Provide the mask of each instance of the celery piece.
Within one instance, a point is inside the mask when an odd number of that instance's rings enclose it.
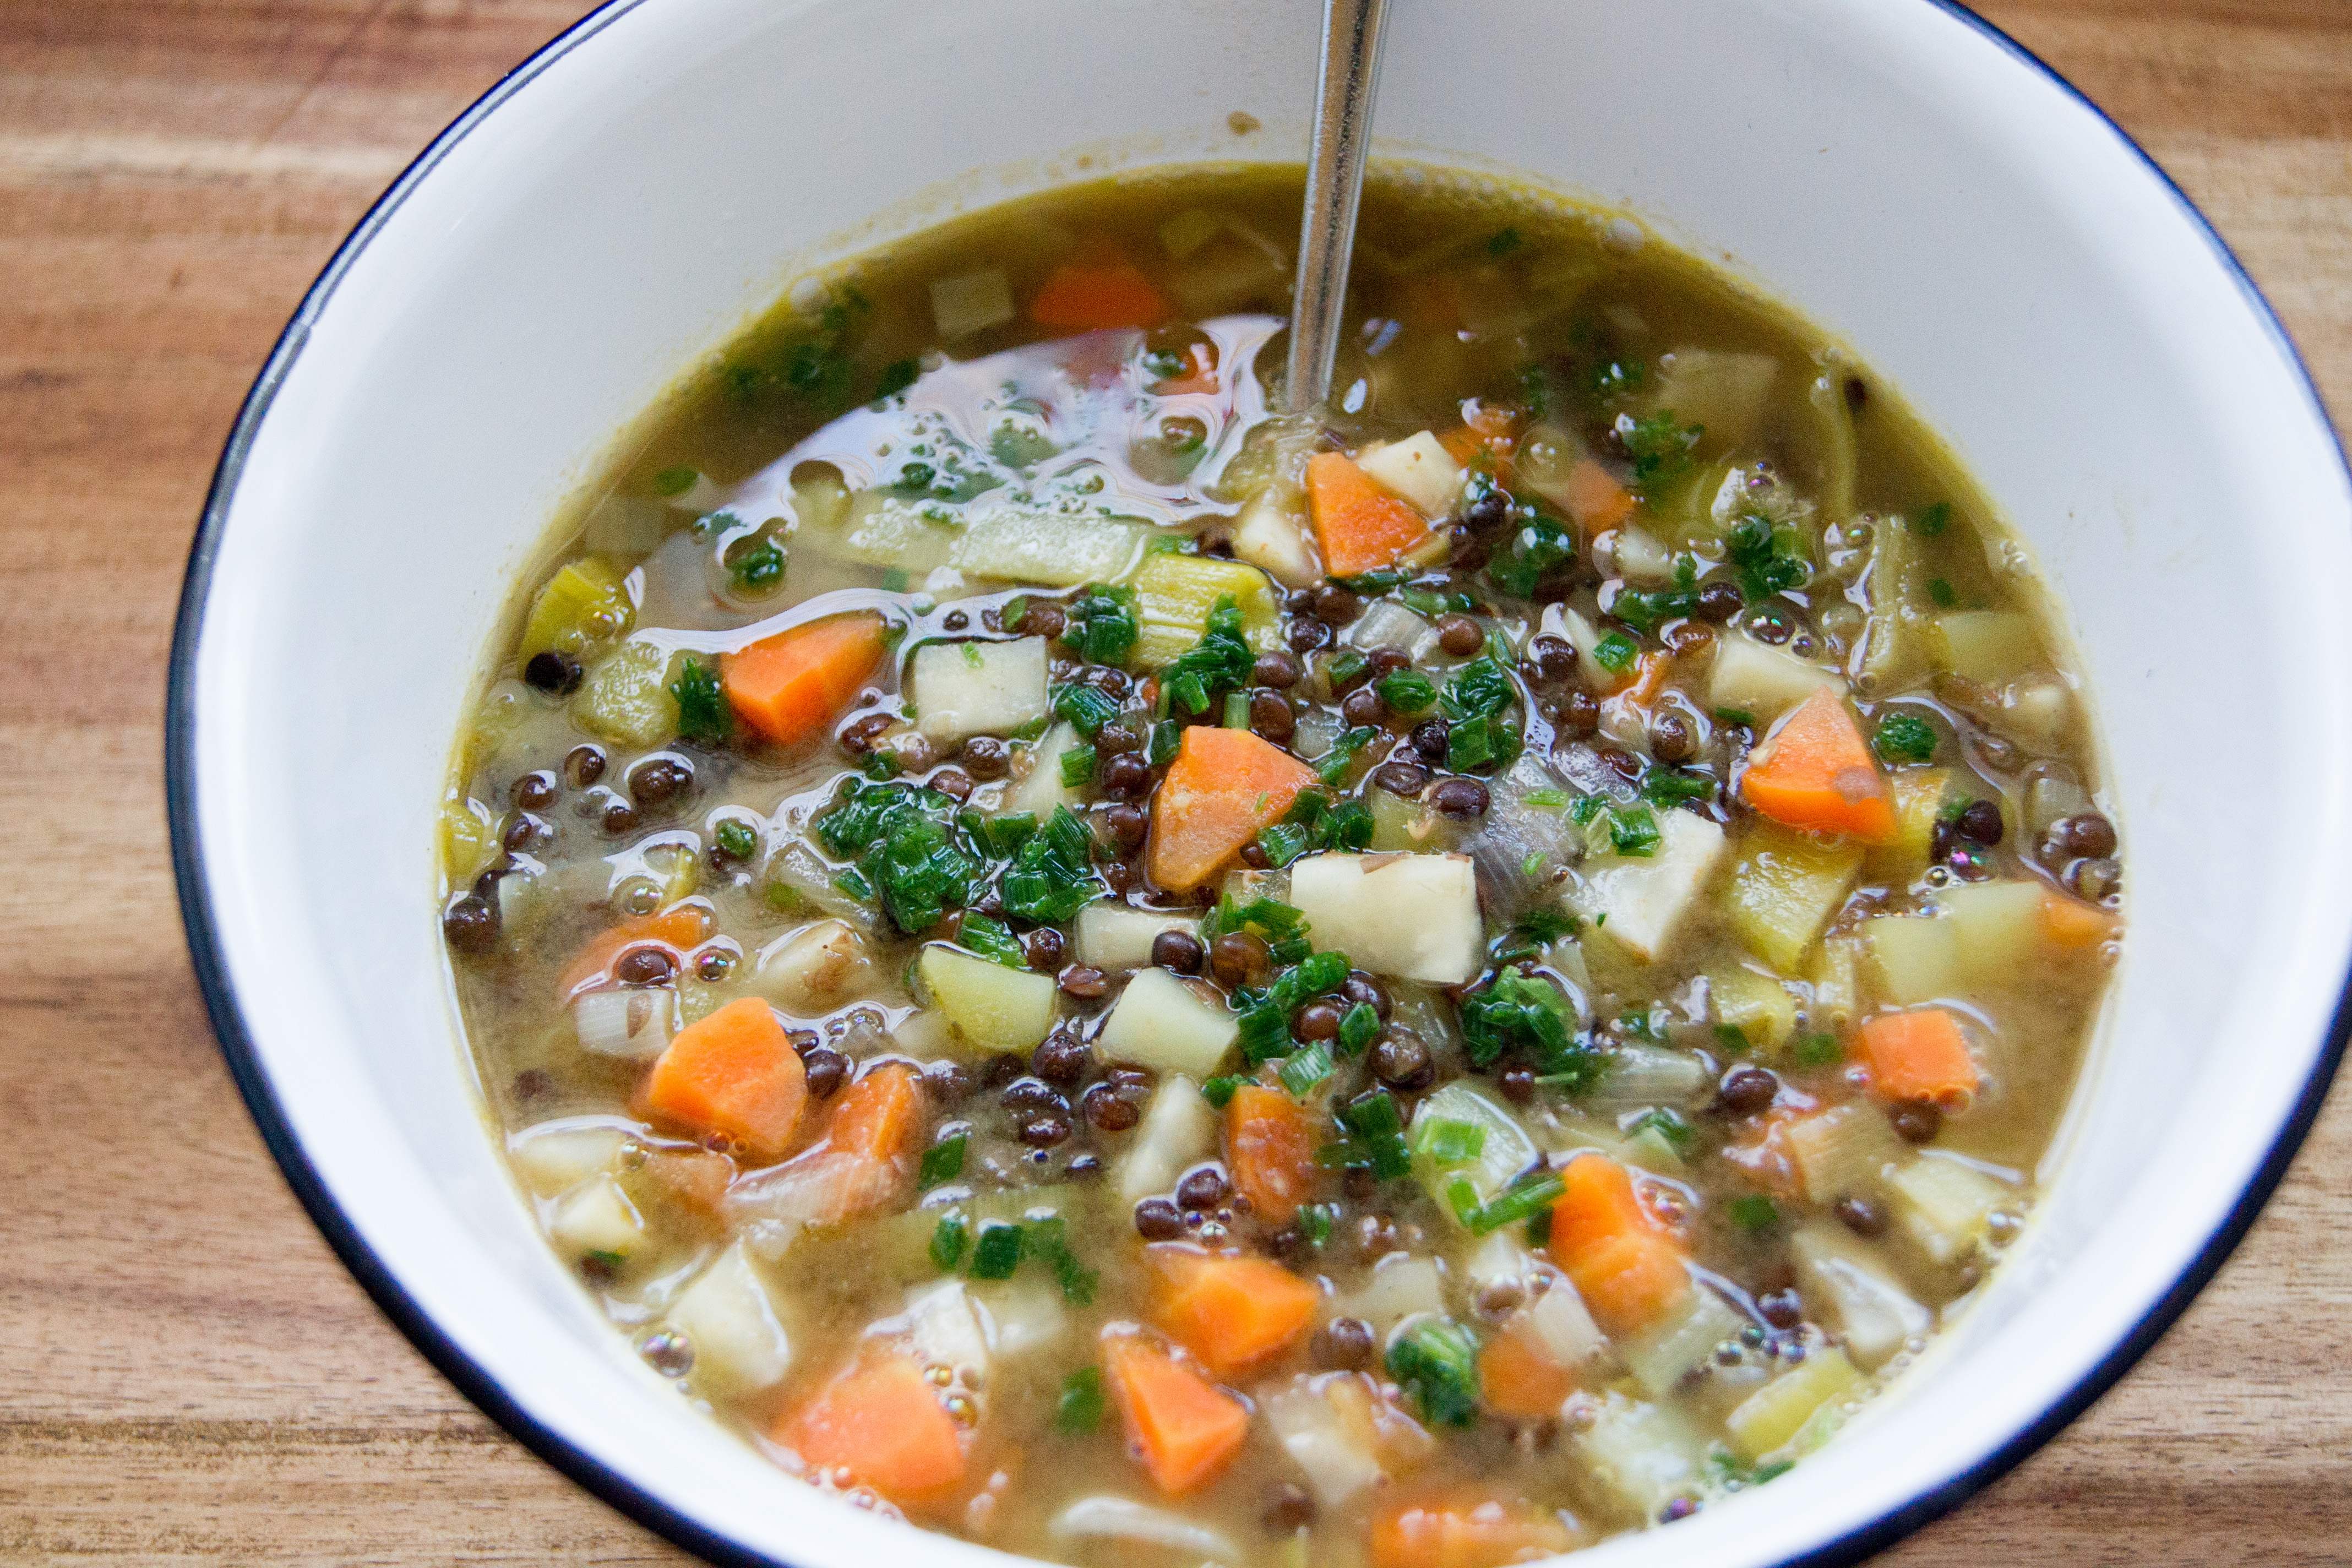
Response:
[[[666,686],[671,654],[648,641],[631,638],[593,667],[572,706],[573,716],[589,731],[617,744],[644,748],[660,744],[677,734],[678,713],[676,700]]]
[[[1796,970],[1853,886],[1864,858],[1862,847],[1846,842],[1828,843],[1761,822],[1741,839],[1731,879],[1722,897],[1731,930],[1754,952],[1784,973]]]
[[[1778,1054],[1796,1028],[1796,1001],[1785,984],[1774,977],[1743,965],[1720,968],[1708,973],[1709,990],[1717,1022],[1738,1029],[1750,1046],[1769,1054]]]
[[[1415,1114],[1408,1142],[1414,1152],[1413,1173],[1443,1209],[1466,1226],[1468,1213],[1499,1196],[1539,1159],[1538,1148],[1519,1123],[1501,1104],[1459,1080],[1425,1096]],[[1444,1135],[1442,1131],[1448,1122],[1476,1130],[1477,1152],[1462,1162],[1442,1162],[1436,1155],[1461,1145],[1465,1134]],[[1464,1208],[1455,1208],[1447,1196],[1453,1184],[1466,1180],[1474,1199]]]
[[[535,598],[518,647],[518,658],[526,660],[538,653],[551,651],[576,656],[595,646],[625,635],[631,626],[633,608],[622,573],[597,556],[586,556],[566,564],[551,577]]]
[[[1737,1453],[1752,1463],[1791,1444],[1821,1408],[1844,1404],[1863,1392],[1865,1380],[1842,1349],[1832,1347],[1815,1352],[1795,1368],[1774,1378],[1736,1406],[1725,1419],[1726,1431]]]
[[[1055,988],[1051,975],[1014,969],[934,942],[921,950],[916,972],[933,1005],[946,1016],[962,1049],[978,1056],[1033,1050],[1045,1037],[1054,1021]]]
[[[1925,872],[1930,857],[1936,823],[1948,795],[1954,775],[1948,768],[1907,768],[1895,771],[1890,780],[1898,832],[1891,841],[1868,848],[1864,868],[1874,880],[1906,885]]]
[[[1219,597],[1231,596],[1242,615],[1244,637],[1255,651],[1265,652],[1276,647],[1280,608],[1273,583],[1258,569],[1238,562],[1170,553],[1150,554],[1133,577],[1139,636],[1135,658],[1145,668],[1160,668],[1192,647],[1201,637]]]

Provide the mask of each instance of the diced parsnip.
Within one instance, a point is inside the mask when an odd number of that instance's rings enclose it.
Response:
[[[1931,1150],[1889,1174],[1886,1185],[1894,1198],[1897,1219],[1906,1232],[1934,1263],[1948,1266],[1972,1254],[1988,1233],[1992,1215],[2017,1195],[2012,1189],[1982,1172],[1946,1154]]]
[[[1669,412],[1682,424],[1703,426],[1706,448],[1726,453],[1743,445],[1754,433],[1781,368],[1780,361],[1769,355],[1683,347],[1664,356],[1649,404],[1654,410]]]
[[[1121,994],[1094,1042],[1097,1053],[1106,1060],[1146,1067],[1163,1073],[1181,1073],[1200,1080],[1214,1074],[1232,1049],[1238,1035],[1238,1019],[1221,1004],[1208,999],[1169,971],[1154,967],[1139,970]]]
[[[1713,1082],[1700,1059],[1688,1052],[1629,1043],[1613,1054],[1610,1068],[1597,1086],[1580,1098],[1584,1105],[1598,1111],[1655,1106],[1689,1107],[1712,1096]]]
[[[676,700],[666,686],[671,658],[669,651],[644,638],[633,637],[592,667],[572,705],[572,712],[584,728],[601,738],[625,746],[642,748],[658,745],[676,735],[679,718]]]
[[[1372,973],[1439,984],[1464,984],[1475,978],[1483,966],[1485,934],[1478,910],[1475,875],[1469,857],[1459,854],[1367,855],[1328,853],[1305,858],[1292,866],[1290,901],[1304,914],[1318,949],[1345,952],[1355,964]]]
[[[871,991],[876,973],[860,933],[841,920],[828,918],[776,939],[761,950],[748,989],[800,1016],[810,1016],[828,1012],[842,1002]]]
[[[1066,721],[1055,724],[1016,760],[1016,767],[1026,765],[1003,803],[1005,814],[1028,813],[1041,825],[1048,819],[1056,806],[1068,805],[1075,809],[1079,804],[1077,794],[1064,783],[1060,763],[1063,754],[1084,744],[1074,726]]]
[[[1818,1221],[1804,1226],[1790,1237],[1790,1246],[1801,1291],[1811,1314],[1841,1330],[1848,1354],[1864,1370],[1874,1370],[1903,1349],[1907,1342],[1927,1334],[1933,1316],[1890,1275],[1864,1245],[1829,1222]]]
[[[1696,1499],[1704,1489],[1705,1439],[1689,1417],[1679,1409],[1612,1393],[1605,1397],[1589,1426],[1573,1437],[1571,1446],[1584,1461],[1593,1488],[1620,1518],[1649,1523],[1676,1499]]]
[[[1755,641],[1743,634],[1718,637],[1708,679],[1707,701],[1716,710],[1748,713],[1760,727],[1824,688],[1844,694],[1845,681],[1836,672],[1782,649]]]
[[[1166,552],[1148,555],[1133,579],[1139,632],[1135,658],[1147,668],[1156,668],[1173,660],[1199,640],[1219,599],[1229,595],[1241,614],[1245,639],[1260,652],[1273,648],[1277,641],[1280,609],[1276,589],[1264,572],[1241,562]]]
[[[634,608],[623,573],[600,557],[585,556],[564,565],[550,578],[534,600],[518,647],[518,656],[525,659],[546,650],[574,656],[628,632]]]
[[[1321,1507],[1337,1509],[1386,1479],[1386,1471],[1375,1445],[1375,1435],[1368,1424],[1355,1418],[1360,1411],[1332,1397],[1332,1378],[1304,1374],[1261,1396],[1261,1408],[1286,1456],[1298,1467]]]
[[[549,1223],[549,1233],[557,1245],[578,1256],[596,1254],[625,1259],[634,1253],[645,1239],[646,1225],[635,1205],[611,1173],[598,1173],[562,1196]]]
[[[1055,1515],[1045,1528],[1056,1541],[1079,1542],[1126,1542],[1176,1553],[1197,1562],[1232,1563],[1244,1562],[1244,1555],[1228,1536],[1178,1511],[1116,1494],[1103,1493],[1080,1498]]]
[[[1368,447],[1356,455],[1356,462],[1368,477],[1433,520],[1449,516],[1460,497],[1465,474],[1432,431],[1423,430],[1402,441]]]
[[[1708,972],[1709,994],[1717,1024],[1738,1029],[1752,1047],[1769,1054],[1779,1054],[1795,1030],[1797,1012],[1796,998],[1780,979],[1745,965],[1727,964]]]
[[[1053,1026],[1056,986],[1051,975],[1016,969],[937,942],[925,946],[917,962],[917,975],[932,1005],[948,1019],[954,1042],[964,1055],[1026,1054],[1043,1041]]]
[[[1321,563],[1308,528],[1303,490],[1295,485],[1276,482],[1261,490],[1241,509],[1231,542],[1235,557],[1267,573],[1286,587],[1296,589],[1311,586],[1322,578]]]
[[[1847,839],[1825,840],[1759,820],[1741,839],[1723,900],[1728,925],[1751,951],[1782,972],[1795,972],[1851,890],[1864,858],[1862,847]]]
[[[1456,1183],[1467,1182],[1476,1204],[1483,1204],[1498,1195],[1539,1159],[1539,1150],[1517,1121],[1501,1104],[1459,1079],[1424,1097],[1415,1110],[1409,1135],[1415,1174],[1442,1210],[1459,1218],[1451,1193]],[[1439,1165],[1424,1148],[1433,1125],[1449,1121],[1478,1128],[1481,1143],[1479,1152],[1463,1163]]]
[[[922,575],[946,566],[977,576],[1051,586],[1070,586],[1122,577],[1141,552],[1147,526],[1120,519],[1010,508],[984,498],[962,509],[949,509],[950,522],[932,521],[943,503],[914,500],[887,491],[869,490],[855,494],[839,530],[825,536],[822,547],[843,559]]]
[[[1186,1169],[1214,1152],[1219,1117],[1192,1079],[1173,1075],[1162,1079],[1117,1171],[1116,1188],[1123,1201],[1131,1204],[1146,1196],[1171,1191]]]
[[[1952,928],[1960,970],[1967,979],[1979,985],[2001,985],[2029,978],[2043,948],[2042,917],[2045,892],[2041,884],[2020,879],[1972,883],[1955,883],[1937,891],[1933,899]]]
[[[1409,1318],[1445,1312],[1444,1277],[1439,1263],[1434,1258],[1395,1251],[1377,1260],[1368,1279],[1352,1291],[1327,1299],[1328,1316],[1352,1316],[1370,1325],[1376,1333],[1384,1334]]]
[[[1112,973],[1151,966],[1153,946],[1158,937],[1171,931],[1192,935],[1198,931],[1199,920],[1192,914],[1139,909],[1099,900],[1081,909],[1075,923],[1075,951],[1077,963]]]
[[[510,1163],[526,1187],[538,1195],[550,1196],[583,1184],[590,1177],[615,1168],[630,1132],[614,1125],[568,1120],[539,1124],[510,1136],[507,1145]]]
[[[1000,268],[991,268],[950,277],[931,279],[929,289],[935,321],[941,339],[951,339],[980,331],[1013,320],[1016,310],[1006,273]]]
[[[1834,935],[1826,940],[1819,950],[1806,981],[1812,999],[1807,1013],[1809,1026],[1817,1032],[1833,1032],[1853,1019],[1860,1010],[1859,980],[1861,966],[1861,943],[1852,935]]]
[[[912,695],[921,732],[934,742],[948,745],[975,734],[1007,735],[1047,715],[1047,651],[1044,637],[1023,637],[1007,641],[931,642],[917,649],[912,659]]]
[[[1888,1171],[1905,1159],[1906,1150],[1882,1110],[1874,1104],[1856,1100],[1788,1122],[1780,1134],[1811,1201],[1826,1206],[1846,1196],[1874,1197],[1882,1187]]]
[[[1608,1342],[1573,1287],[1563,1278],[1556,1278],[1549,1289],[1537,1297],[1517,1314],[1532,1334],[1562,1365],[1579,1367],[1605,1351]]]
[[[1711,1289],[1700,1288],[1688,1291],[1685,1305],[1664,1322],[1615,1343],[1616,1352],[1643,1388],[1656,1398],[1667,1398],[1691,1370],[1706,1361],[1720,1343],[1738,1335],[1745,1320]]]
[[[1881,915],[1865,921],[1860,928],[1861,939],[1869,956],[1876,992],[1883,1000],[1907,1005],[1958,994],[1963,987],[1964,973],[1955,930],[1950,921],[1933,917]]]
[[[744,1394],[770,1387],[782,1379],[792,1363],[792,1344],[764,1279],[740,1239],[725,1250],[677,1297],[667,1315],[668,1327],[683,1334],[694,1349],[691,1379],[698,1390],[718,1394]]]
[[[1674,945],[1725,852],[1726,837],[1721,826],[1687,810],[1667,809],[1656,813],[1661,842],[1649,857],[1625,857],[1612,853],[1587,864],[1584,884],[1574,897],[1580,914],[1604,924],[1609,937],[1642,961],[1653,963]]]
[[[1928,643],[1939,665],[1964,679],[1988,686],[2000,686],[2045,660],[2032,618],[2021,613],[1996,611],[1951,611],[1937,616],[1929,626]]]
[[[1864,868],[1875,881],[1906,884],[1926,871],[1931,853],[1936,825],[1948,797],[1954,774],[1949,769],[1909,767],[1895,770],[1889,778],[1897,828],[1894,840],[1868,847]]]
[[[1802,1363],[1773,1379],[1739,1404],[1726,1418],[1726,1431],[1736,1452],[1751,1463],[1790,1445],[1820,1409],[1853,1400],[1864,1390],[1865,1379],[1843,1350],[1832,1347],[1808,1356]]]

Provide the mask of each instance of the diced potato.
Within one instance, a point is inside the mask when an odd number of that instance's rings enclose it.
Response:
[[[1704,426],[1706,446],[1710,451],[1727,452],[1743,445],[1754,433],[1780,370],[1780,361],[1769,355],[1683,347],[1665,356],[1649,403],[1654,409],[1672,413],[1679,423]]]
[[[1689,811],[1668,809],[1656,813],[1662,840],[1649,858],[1628,858],[1612,853],[1588,864],[1582,887],[1574,897],[1580,914],[1602,924],[1610,939],[1645,963],[1654,963],[1674,945],[1726,850],[1726,837],[1721,826]]]
[[[964,1385],[967,1392],[985,1400],[992,1380],[987,1376],[991,1360],[990,1340],[968,1286],[953,1279],[908,1289],[903,1317],[908,1346],[926,1367],[947,1367]]]
[[[1746,712],[1759,725],[1764,725],[1822,689],[1844,694],[1846,682],[1835,671],[1740,634],[1718,637],[1708,679],[1707,701],[1716,710]]]
[[[667,1326],[685,1336],[694,1350],[691,1381],[698,1390],[721,1394],[741,1394],[770,1387],[782,1380],[792,1365],[792,1345],[768,1286],[740,1239],[723,1252],[677,1296],[667,1315]]]
[[[1842,1349],[1832,1347],[1810,1355],[1801,1364],[1780,1375],[1744,1400],[1726,1417],[1726,1429],[1735,1451],[1751,1463],[1789,1446],[1820,1409],[1853,1399],[1864,1390],[1865,1379]]]
[[[1718,1344],[1738,1335],[1746,1320],[1710,1289],[1695,1285],[1682,1308],[1664,1322],[1616,1343],[1617,1354],[1644,1390],[1658,1399],[1669,1396],[1691,1370],[1707,1360]]]
[[[1217,1002],[1207,999],[1168,970],[1148,967],[1138,972],[1118,1001],[1095,1040],[1096,1050],[1104,1058],[1202,1079],[1214,1074],[1234,1045],[1239,1031],[1236,1017]]]
[[[1621,1518],[1648,1524],[1676,1499],[1696,1499],[1704,1491],[1705,1439],[1686,1414],[1673,1406],[1636,1400],[1613,1392],[1606,1396],[1590,1426],[1572,1439],[1572,1446],[1586,1465],[1592,1487]]]
[[[1907,767],[1895,771],[1890,780],[1898,833],[1889,843],[1871,847],[1866,852],[1865,869],[1875,881],[1907,885],[1926,871],[1931,855],[1935,827],[1948,797],[1954,775],[1950,769]]]
[[[1723,895],[1727,919],[1733,931],[1754,952],[1782,972],[1795,972],[1851,890],[1863,861],[1863,847],[1845,840],[1827,841],[1760,821],[1741,838],[1731,877]]]
[[[1245,504],[1238,517],[1231,544],[1235,557],[1265,572],[1287,588],[1297,589],[1315,585],[1322,577],[1321,563],[1308,530],[1303,491],[1293,486],[1278,484],[1267,486]]]
[[[570,563],[554,574],[536,596],[518,647],[518,657],[527,659],[540,652],[551,651],[575,656],[594,646],[625,635],[628,631],[634,609],[622,572],[599,557],[587,556]]]
[[[1930,624],[1928,640],[1939,664],[1966,679],[1988,686],[2001,686],[2044,660],[2040,639],[2031,617],[2021,613],[1996,611],[1951,611],[1937,616]]]
[[[1345,952],[1354,963],[1370,972],[1435,984],[1464,984],[1475,978],[1483,967],[1485,934],[1478,909],[1476,880],[1471,858],[1462,854],[1367,855],[1328,853],[1302,858],[1291,868],[1291,902],[1305,915],[1317,948]]]
[[[992,268],[930,281],[929,289],[935,321],[941,339],[950,339],[980,331],[1014,319],[1015,310],[1007,275],[1002,268]]]
[[[661,744],[677,734],[679,715],[676,700],[666,686],[671,654],[647,639],[631,637],[593,667],[572,705],[573,714],[588,731],[616,744],[641,749]]]
[[[1992,1214],[2016,1195],[2009,1186],[1953,1157],[1931,1151],[1892,1173],[1885,1183],[1895,1200],[1896,1217],[1906,1232],[1935,1264],[1950,1265],[1972,1254],[1989,1232]]]
[[[1788,1122],[1781,1135],[1810,1200],[1827,1205],[1845,1196],[1874,1197],[1884,1184],[1888,1171],[1905,1159],[1906,1150],[1883,1111],[1871,1102],[1851,1101]]]
[[[963,1051],[973,1055],[1025,1054],[1041,1043],[1053,1026],[1056,988],[1052,976],[1026,970],[1019,970],[935,942],[924,947],[917,962],[917,975],[932,1005],[949,1020],[953,1038]]]
[[[998,1362],[1028,1355],[1057,1346],[1067,1338],[1073,1324],[1059,1288],[1049,1280],[1024,1273],[1023,1277],[997,1284],[973,1287],[971,1293],[982,1310],[991,1354]]]
[[[1276,646],[1280,611],[1277,593],[1265,573],[1242,562],[1167,552],[1148,555],[1133,579],[1139,630],[1136,657],[1143,667],[1156,668],[1171,661],[1199,640],[1220,597],[1231,596],[1241,614],[1244,637],[1261,653]]]
[[[625,1259],[634,1253],[646,1238],[644,1220],[616,1179],[608,1173],[595,1175],[561,1198],[548,1226],[551,1237],[558,1246],[578,1256],[600,1255]]]
[[[1869,955],[1878,994],[1885,1000],[1904,1005],[1957,995],[1962,988],[1964,972],[1954,927],[1949,921],[1928,916],[1877,916],[1860,927],[1861,939]]]
[[[1045,638],[1033,637],[993,642],[973,640],[929,643],[915,650],[911,673],[912,694],[921,732],[937,743],[951,744],[974,734],[1005,735],[1046,717],[1047,652]]]
[[[1769,1053],[1778,1053],[1796,1029],[1797,1002],[1787,986],[1777,978],[1743,965],[1726,965],[1708,973],[1709,993],[1717,1023],[1738,1029],[1752,1047]]]
[[[566,1121],[538,1124],[509,1138],[509,1156],[517,1173],[534,1194],[546,1197],[571,1189],[596,1174],[614,1169],[629,1135],[618,1126]]]
[[[1818,1221],[1803,1226],[1790,1240],[1790,1248],[1798,1276],[1799,1288],[1811,1314],[1841,1329],[1850,1358],[1865,1370],[1875,1370],[1905,1347],[1906,1342],[1924,1336],[1932,1325],[1932,1314],[1906,1292],[1864,1245],[1831,1222]]]
[[[1078,963],[1111,973],[1150,966],[1153,945],[1159,936],[1169,931],[1197,934],[1199,919],[1190,914],[1140,909],[1098,900],[1081,909],[1075,924],[1075,953]]]
[[[2032,753],[2047,756],[2060,751],[2075,717],[2073,689],[2060,679],[2029,677],[2014,682],[2005,692],[2000,709],[1990,721],[2000,734]]]
[[[1539,1151],[1517,1121],[1502,1105],[1464,1081],[1456,1079],[1423,1098],[1415,1110],[1408,1137],[1414,1152],[1414,1173],[1442,1211],[1459,1219],[1449,1194],[1454,1183],[1467,1181],[1477,1204],[1491,1201],[1538,1162]],[[1464,1163],[1438,1165],[1422,1148],[1429,1126],[1438,1121],[1460,1122],[1478,1128],[1483,1140],[1479,1153]]]
[[[1214,1152],[1218,1116],[1192,1079],[1173,1075],[1164,1078],[1156,1089],[1116,1174],[1116,1187],[1122,1200],[1130,1205],[1146,1196],[1171,1191],[1187,1168]]]
[[[1969,980],[1979,985],[2011,984],[2029,975],[2042,950],[2042,912],[2045,894],[2040,884],[2021,879],[1954,884],[1938,890],[1933,899],[1952,928],[1960,970]]]
[[[1402,441],[1370,447],[1357,454],[1356,462],[1367,476],[1432,520],[1450,516],[1462,492],[1465,474],[1432,431],[1423,430]]]
[[[778,938],[761,951],[749,989],[803,1016],[820,1015],[872,988],[876,973],[861,935],[845,921],[828,918]]]

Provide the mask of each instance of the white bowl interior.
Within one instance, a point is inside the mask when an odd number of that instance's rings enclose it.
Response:
[[[668,0],[608,10],[530,72],[383,214],[297,342],[226,497],[184,697],[195,716],[184,778],[226,985],[286,1125],[360,1241],[446,1337],[548,1436],[729,1543],[809,1566],[978,1558],[980,1549],[894,1527],[804,1491],[698,1415],[634,1357],[540,1241],[486,1137],[438,948],[430,845],[446,758],[496,615],[551,510],[683,367],[876,213],[884,230],[1083,172],[1190,156],[1297,158],[1316,8],[1202,1]],[[2352,575],[2352,501],[2326,425],[2259,304],[2183,206],[2096,116],[1974,26],[1925,0],[1692,0],[1666,8],[1581,0],[1395,0],[1379,124],[1395,146],[1528,173],[1637,213],[1843,336],[1948,435],[2042,557],[2086,650],[2128,843],[2132,924],[2107,1045],[2090,1079],[2062,1178],[1981,1302],[1861,1441],[1837,1445],[1783,1480],[1682,1526],[1605,1547],[1606,1562],[1772,1563],[1867,1528],[1985,1460],[2093,1373],[2221,1227],[2321,1061],[2352,941],[2344,865],[2352,656],[2332,588]],[[1223,126],[1236,108],[1266,124],[1246,140]]]

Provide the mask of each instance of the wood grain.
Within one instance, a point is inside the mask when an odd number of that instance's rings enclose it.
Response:
[[[169,876],[159,774],[164,659],[180,572],[214,459],[248,382],[308,282],[377,192],[445,121],[581,10],[564,0],[0,0],[0,849],[16,871],[0,936],[0,1560],[14,1563],[677,1563],[685,1559],[544,1468],[455,1394],[380,1318],[316,1237],[263,1150],[219,1060],[188,971]],[[2342,1563],[2352,1549],[2352,1356],[2345,1352],[2352,1251],[2336,1243],[2352,1195],[2352,1112],[2340,1094],[2248,1245],[2154,1355],[2070,1432],[1973,1504],[1889,1554],[1901,1563]],[[2201,203],[2271,294],[2336,408],[2352,412],[2352,4],[2345,0],[2002,0],[1986,9],[2113,112]]]

